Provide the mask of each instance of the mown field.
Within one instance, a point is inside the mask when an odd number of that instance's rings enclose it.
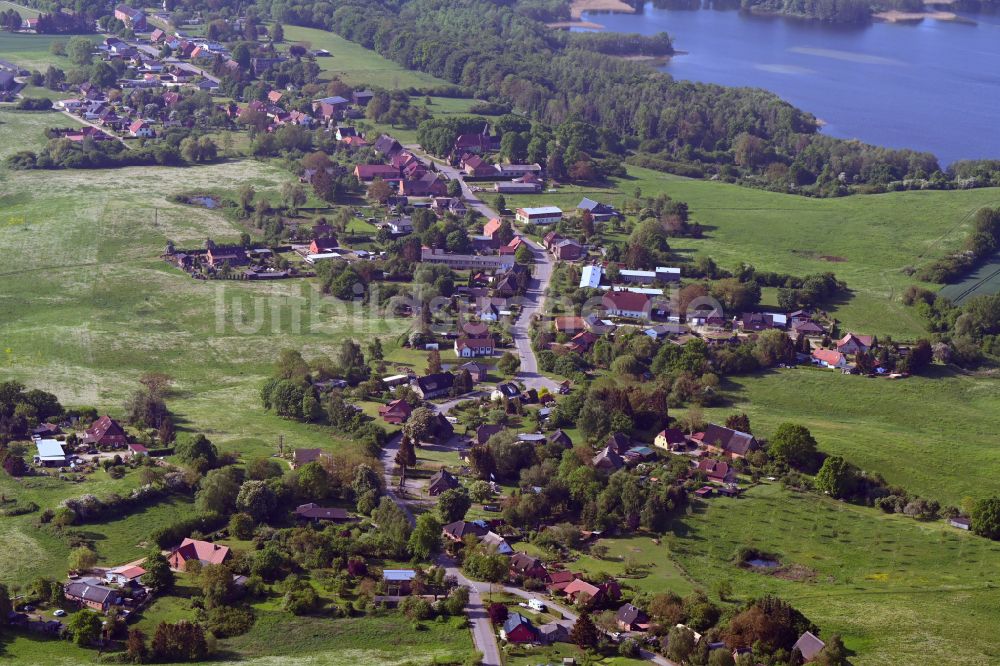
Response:
[[[726,268],[735,269],[744,261],[762,269],[801,275],[831,271],[847,282],[852,294],[829,309],[847,329],[904,339],[916,338],[924,331],[923,323],[914,311],[904,306],[899,299],[905,287],[916,282],[903,271],[960,247],[970,226],[972,212],[983,206],[1000,204],[1000,190],[994,188],[954,192],[907,192],[833,199],[814,199],[774,193],[715,182],[687,179],[629,166],[629,178],[616,180],[613,188],[567,188],[555,193],[506,197],[509,209],[525,205],[556,205],[572,211],[583,195],[620,206],[639,187],[645,197],[663,193],[689,204],[692,218],[706,229],[705,239],[675,239],[671,245],[685,260],[704,253]]]
[[[14,3],[7,0],[0,0],[0,11],[7,11],[13,8],[23,18],[29,18],[38,16],[42,13],[37,10]]]
[[[54,55],[50,51],[51,44],[57,41],[65,43],[73,36],[69,35],[42,35],[1,32],[0,37],[0,58],[11,61],[26,69],[44,71],[50,64],[65,69],[72,66],[67,57]],[[88,35],[89,39],[97,40],[97,35]],[[5,9],[0,5],[0,10]]]
[[[317,29],[294,26],[284,26],[285,42],[302,44],[311,49],[325,49],[331,52],[331,56],[317,58],[317,64],[330,76],[337,76],[350,85],[375,86],[391,89],[448,85],[445,81],[424,73],[407,70],[399,65],[359,45],[344,39],[333,33]]]

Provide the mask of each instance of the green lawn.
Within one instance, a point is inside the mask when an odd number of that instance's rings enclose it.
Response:
[[[994,188],[952,192],[909,192],[827,199],[811,199],[714,182],[687,179],[629,166],[627,178],[615,180],[616,188],[560,188],[558,192],[506,197],[510,209],[526,205],[556,205],[572,211],[584,195],[618,206],[639,187],[645,197],[664,193],[689,204],[692,218],[706,229],[705,239],[675,239],[670,244],[684,259],[706,253],[727,269],[735,269],[744,261],[762,269],[801,275],[830,271],[846,281],[852,293],[844,302],[829,308],[846,329],[910,339],[924,333],[923,323],[914,310],[901,305],[901,292],[914,281],[903,270],[959,248],[969,228],[972,212],[983,206],[1000,204],[1000,190]]]
[[[841,632],[848,647],[857,653],[850,659],[853,665],[924,663],[980,665],[1000,661],[1000,648],[992,632],[982,630],[1000,623],[996,589],[1000,581],[1000,545],[949,527],[944,522],[922,523],[901,515],[894,516],[816,496],[789,493],[772,484],[751,489],[742,500],[715,498],[697,505],[692,515],[675,523],[674,535],[667,539],[672,554],[688,573],[710,590],[715,581],[730,580],[736,598],[742,600],[766,593],[779,594],[821,627],[822,637]],[[739,546],[751,546],[777,554],[787,570],[778,576],[737,568],[730,561]]]
[[[362,86],[376,86],[391,89],[448,85],[445,81],[421,72],[410,71],[357,44],[344,39],[333,33],[317,29],[286,25],[284,33],[286,42],[303,44],[312,49],[325,49],[331,52],[331,57],[322,57],[315,59],[322,69],[330,76],[337,76],[348,84]]]

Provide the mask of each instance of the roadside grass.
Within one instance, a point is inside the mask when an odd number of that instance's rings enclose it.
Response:
[[[733,598],[741,601],[771,592],[787,600],[823,629],[823,636],[842,633],[856,666],[892,663],[917,663],[980,664],[997,662],[1000,652],[993,636],[981,629],[1000,622],[1000,611],[995,603],[1000,574],[996,566],[1000,545],[947,526],[944,522],[923,523],[904,516],[887,514],[813,495],[788,492],[773,484],[751,488],[741,500],[718,498],[696,503],[691,516],[676,521],[666,542],[677,561],[694,579],[709,584],[728,579],[734,590]],[[759,573],[732,565],[733,553],[742,545],[776,553],[786,573]]]
[[[442,80],[425,73],[408,70],[368,49],[347,40],[333,33],[317,29],[289,25],[284,28],[285,43],[289,44],[300,43],[306,45],[311,49],[326,49],[331,53],[331,57],[319,57],[315,60],[325,74],[331,77],[336,76],[350,85],[367,86],[377,86],[389,89],[396,89],[414,87],[432,87],[450,84]]]
[[[705,417],[721,422],[732,412],[747,412],[755,433],[768,438],[783,421],[807,425],[824,453],[840,455],[867,471],[881,473],[889,482],[944,504],[958,505],[965,495],[979,497],[994,484],[993,470],[1000,466],[1000,451],[995,445],[995,434],[1000,428],[1000,396],[997,379],[961,375],[939,367],[934,374],[897,381],[840,375],[832,371],[802,367],[728,379],[721,388],[732,400],[727,406],[705,410]]]
[[[685,261],[706,254],[724,268],[735,269],[744,261],[762,269],[801,275],[830,271],[847,282],[851,295],[827,309],[842,322],[841,329],[911,340],[924,333],[924,324],[916,312],[899,301],[905,287],[918,282],[903,271],[908,267],[914,267],[959,248],[971,224],[971,215],[980,207],[1000,204],[1000,190],[993,188],[959,191],[906,192],[827,199],[815,199],[769,192],[722,183],[688,179],[630,166],[626,178],[613,180],[614,188],[561,187],[556,193],[506,196],[508,209],[528,205],[556,205],[572,211],[584,195],[620,207],[638,186],[646,197],[663,193],[689,204],[692,218],[706,230],[704,239],[673,238],[670,245]]]
[[[66,56],[57,56],[51,53],[50,47],[53,42],[68,42],[74,35],[42,35],[23,33],[14,33],[2,32],[0,36],[0,57],[13,62],[24,69],[44,71],[51,65],[67,70],[73,67]],[[87,37],[97,41],[98,35],[87,35]]]

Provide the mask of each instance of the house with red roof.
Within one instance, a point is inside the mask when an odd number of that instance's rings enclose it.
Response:
[[[167,558],[171,568],[175,570],[183,571],[188,562],[197,561],[203,564],[222,564],[230,555],[230,549],[226,546],[222,546],[209,542],[185,538],[179,546],[173,550]]]
[[[844,337],[837,341],[837,351],[843,354],[849,355],[867,352],[873,345],[873,336],[861,335],[849,332]]]
[[[669,450],[673,450],[677,448],[687,447],[687,438],[683,431],[677,428],[667,428],[658,433],[654,440],[654,446]]]
[[[834,350],[819,348],[812,351],[812,357],[815,363],[824,367],[835,369],[847,369],[850,365],[844,353]]]
[[[609,315],[637,319],[650,319],[650,297],[646,294],[627,291],[610,291],[603,296],[602,302]]]
[[[568,571],[550,571],[544,579],[547,588],[551,594],[562,593],[569,584],[576,580],[582,578],[582,573],[576,573]]]
[[[486,223],[483,228],[483,235],[487,237],[495,243],[498,243],[498,234],[502,225],[502,220],[499,218],[493,218]]]
[[[702,459],[697,464],[697,470],[704,473],[710,481],[721,483],[730,483],[735,477],[735,473],[727,462],[708,459]]]
[[[156,136],[155,130],[152,127],[148,122],[141,120],[136,120],[129,125],[129,134],[134,137],[151,138]]]
[[[387,423],[398,425],[404,423],[409,417],[412,411],[410,405],[404,400],[398,399],[379,407],[379,416]]]
[[[398,168],[390,165],[378,164],[370,164],[368,165],[356,165],[354,172],[355,177],[362,183],[369,183],[376,178],[381,178],[384,180],[397,180],[402,177]]]
[[[574,603],[586,603],[594,607],[600,607],[620,599],[621,591],[619,584],[613,580],[608,581],[599,585],[595,585],[580,578],[577,578],[568,584],[561,592]]]
[[[82,439],[85,444],[100,447],[116,449],[125,447],[128,443],[128,436],[122,427],[113,419],[109,416],[105,415],[96,420],[91,427],[86,430]]]
[[[734,458],[743,458],[751,452],[760,448],[759,444],[753,435],[715,424],[710,424],[704,432],[693,434],[691,439],[697,442],[706,450],[714,454],[722,454]]]

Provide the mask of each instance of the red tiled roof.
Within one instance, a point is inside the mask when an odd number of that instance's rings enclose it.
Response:
[[[203,563],[214,564],[221,564],[227,557],[230,549],[226,546],[222,546],[209,542],[185,538],[175,552],[179,554],[186,560],[197,559]]]

